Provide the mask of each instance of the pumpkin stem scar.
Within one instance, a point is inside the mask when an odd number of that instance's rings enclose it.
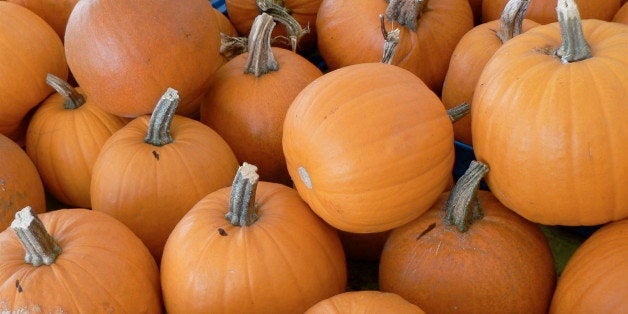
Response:
[[[530,0],[510,0],[505,6],[500,19],[500,26],[499,30],[496,35],[503,43],[522,33],[523,23],[524,17],[530,3]]]
[[[568,63],[580,61],[591,58],[592,56],[591,48],[584,36],[581,23],[581,20],[577,5],[573,0],[558,0],[556,10],[561,31],[562,44],[556,52],[556,55],[560,57],[563,63]]]
[[[305,185],[308,189],[312,189],[312,184],[311,179],[309,174],[305,168],[301,166],[301,167],[298,168],[298,172],[301,179]]]
[[[279,66],[273,54],[271,47],[271,34],[276,24],[271,16],[265,13],[263,13],[255,18],[248,40],[248,50],[249,52],[246,64],[243,72],[247,74],[253,74],[256,78],[269,73],[272,71],[277,71]]]
[[[256,0],[257,5],[261,13],[266,13],[272,16],[272,18],[285,26],[287,31],[291,46],[293,51],[296,51],[298,43],[303,36],[309,32],[309,25],[304,30],[299,23],[291,14],[291,10],[284,7],[283,1],[271,0]]]
[[[16,213],[15,218],[11,224],[12,228],[25,249],[26,253],[24,258],[25,262],[36,267],[43,265],[49,265],[53,264],[62,251],[62,249],[51,235],[47,231],[41,221],[29,205]]]
[[[463,103],[455,107],[448,109],[447,110],[447,114],[452,122],[453,123],[457,122],[459,120],[465,116],[470,113],[471,107],[471,105],[466,102],[463,102]]]
[[[230,60],[239,55],[248,51],[248,37],[233,37],[228,35],[221,32],[220,34],[221,40],[220,50],[220,54],[228,60]]]
[[[256,166],[244,162],[239,168],[233,181],[229,205],[229,211],[225,216],[234,226],[251,226],[258,218],[255,202],[256,191],[259,178]]]
[[[180,101],[177,90],[170,88],[169,87],[157,104],[151,116],[148,127],[147,134],[143,142],[156,146],[161,146],[172,143],[174,141],[170,133],[170,127],[175,115],[175,112]]]
[[[380,62],[387,64],[391,64],[396,52],[396,48],[399,42],[400,30],[398,27],[389,32],[385,29],[385,22],[384,15],[380,14],[381,28],[382,33],[385,40],[383,51],[383,56]]]
[[[384,15],[388,20],[395,21],[413,31],[416,31],[418,19],[422,16],[423,13],[427,11],[427,6],[428,0],[390,0]]]
[[[49,73],[46,77],[46,83],[50,86],[59,94],[65,99],[64,105],[64,109],[69,110],[77,109],[83,105],[86,101],[84,97],[79,93],[68,83],[62,79],[54,75]]]
[[[480,183],[482,179],[489,170],[486,164],[477,161],[473,161],[463,176],[461,176],[451,192],[445,204],[445,215],[444,222],[448,225],[455,225],[460,232],[466,232],[470,226],[474,221],[482,218],[483,214],[477,195]]]

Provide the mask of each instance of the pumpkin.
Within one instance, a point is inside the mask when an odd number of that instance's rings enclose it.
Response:
[[[610,21],[615,13],[620,8],[620,0],[577,0],[575,1],[580,9],[582,19],[596,19]],[[555,9],[557,2],[556,0],[532,0],[526,16],[529,19],[541,24],[548,24],[553,22],[557,22],[557,17]],[[498,19],[508,0],[482,0],[482,21],[487,22]]]
[[[230,36],[237,36],[237,31],[227,16],[225,16],[222,12],[217,9],[213,7],[212,6],[212,11],[214,14],[216,18],[216,22],[218,23],[218,28],[220,32]]]
[[[142,313],[158,313],[162,312],[158,268],[145,246],[128,228],[108,215],[83,209],[61,209],[37,216],[30,206],[17,213],[10,229],[0,232],[0,270],[0,311],[7,313],[104,313],[119,312]]]
[[[421,314],[425,312],[415,305],[405,300],[396,294],[377,291],[366,290],[364,291],[353,291],[342,293],[319,302],[305,312],[307,314],[330,314],[334,313],[338,314],[365,313],[376,313]]]
[[[302,313],[317,302],[343,292],[346,285],[346,266],[341,244],[336,231],[314,214],[293,189],[280,184],[260,181],[255,166],[245,163],[239,169],[231,187],[221,189],[206,196],[190,209],[173,230],[166,244],[161,267],[165,309],[170,313]]]
[[[441,101],[417,76],[400,67],[382,63],[366,63],[347,66],[328,73],[306,86],[292,103],[287,113],[283,130],[283,149],[289,172],[300,195],[320,217],[333,226],[344,231],[358,233],[380,232],[400,226],[416,218],[429,208],[449,183],[454,157],[452,124]]]
[[[613,20],[611,21],[619,23],[626,24],[628,25],[628,5],[624,4],[622,6],[617,12],[613,18]]]
[[[141,116],[133,120],[115,133],[105,142],[93,166],[90,189],[92,209],[106,213],[123,222],[143,241],[158,262],[169,234],[184,214],[205,195],[220,188],[229,186],[237,168],[237,160],[226,142],[215,132],[201,122],[174,114],[180,99],[176,90],[168,89],[155,108],[154,113],[150,116]]]
[[[10,2],[0,1],[0,41],[3,45],[0,49],[0,83],[0,113],[0,133],[16,141],[24,135],[26,128],[22,122],[27,113],[47,97],[54,90],[45,83],[46,73],[52,73],[64,79],[67,79],[68,72],[62,43],[58,36],[48,24],[33,12],[19,5]]]
[[[382,291],[395,293],[420,307],[428,313],[547,313],[554,289],[555,273],[552,254],[546,238],[537,225],[526,220],[502,205],[487,191],[477,191],[480,181],[489,168],[473,160],[466,173],[459,179],[451,193],[442,195],[430,210],[412,222],[392,231],[382,253],[379,268],[379,286]]]
[[[628,270],[626,266],[628,262],[628,220],[623,220],[605,225],[592,234],[575,252],[569,260],[558,282],[549,313],[624,313],[628,307],[628,284]]]
[[[46,99],[37,109],[31,120],[27,131],[25,147],[26,151],[36,167],[48,192],[58,200],[67,205],[84,208],[91,208],[90,193],[90,184],[92,173],[92,167],[105,141],[116,131],[124,126],[129,120],[107,113],[83,97],[80,88],[74,88],[64,81],[53,75],[48,75],[47,82],[58,91]]]
[[[487,183],[494,195],[506,206],[529,220],[548,225],[596,225],[628,217],[628,147],[628,133],[626,104],[628,85],[628,31],[624,25],[596,20],[583,20],[581,28],[576,6],[572,1],[560,0],[558,6],[560,23],[539,26],[510,40],[499,49],[485,67],[480,77],[473,99],[472,116],[473,148],[478,159],[488,164],[492,170],[487,176]],[[565,34],[561,40],[561,28]]]
[[[94,0],[77,2],[68,22],[65,38],[65,46],[68,64],[76,80],[87,96],[105,111],[121,116],[132,117],[151,113],[157,100],[170,85],[179,91],[184,99],[177,114],[190,116],[197,112],[200,99],[207,88],[211,75],[225,61],[219,54],[220,37],[215,15],[208,0],[183,0],[179,1],[161,0],[152,1],[146,0],[127,1],[109,0]]]
[[[227,63],[216,72],[208,89],[208,93],[201,106],[201,121],[209,126],[222,136],[232,149],[240,162],[249,162],[257,165],[260,169],[259,173],[262,180],[290,185],[291,183],[282,149],[282,136],[283,122],[288,108],[298,93],[311,82],[322,75],[321,71],[307,60],[296,53],[282,48],[270,48],[270,37],[275,23],[270,15],[264,13],[257,18],[250,35],[248,52],[239,55]]]
[[[473,17],[468,0],[432,0],[419,3],[414,0],[397,0],[388,2],[384,0],[365,1],[359,0],[350,1],[330,0],[323,0],[317,16],[318,47],[321,55],[331,70],[358,63],[377,62],[382,54],[381,32],[379,15],[385,12],[386,20],[394,26],[399,25],[400,33],[396,56],[391,63],[412,72],[424,81],[426,85],[436,92],[440,92],[451,56],[457,43],[463,35],[473,27]]]
[[[524,20],[524,16],[530,1],[526,0],[510,0],[499,21],[491,21],[475,27],[463,36],[457,45],[451,58],[442,91],[442,100],[447,108],[451,108],[463,102],[471,103],[476,85],[480,75],[485,65],[492,56],[505,42],[539,24],[530,20]],[[469,115],[453,124],[455,140],[471,145],[472,141],[471,126],[471,116]]]
[[[46,202],[43,184],[38,172],[35,166],[24,150],[13,141],[0,133],[0,230],[3,230],[9,226],[16,212],[29,204],[38,213],[42,213],[46,211]]]
[[[6,1],[18,4],[34,12],[50,25],[63,41],[64,37],[67,22],[71,12],[74,7],[79,0],[7,0]]]

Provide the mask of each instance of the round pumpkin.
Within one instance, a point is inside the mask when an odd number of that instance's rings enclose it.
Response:
[[[7,0],[5,1],[15,3],[25,7],[38,15],[53,28],[63,42],[66,27],[68,19],[74,7],[79,0]]]
[[[131,229],[145,244],[159,263],[165,243],[170,233],[177,223],[192,206],[208,193],[230,185],[237,168],[237,160],[226,142],[215,132],[201,122],[174,114],[179,100],[176,90],[169,89],[160,100],[151,116],[141,116],[133,120],[115,133],[105,142],[93,166],[90,189],[92,209],[106,213],[121,221]]]
[[[400,226],[416,218],[429,208],[449,183],[454,157],[452,124],[441,101],[417,76],[397,66],[380,63],[365,63],[345,67],[328,73],[314,81],[301,91],[288,110],[283,129],[283,148],[289,172],[299,193],[315,212],[331,225],[341,230],[356,233],[368,233],[384,231]]]
[[[620,0],[575,0],[578,6],[583,19],[596,19],[610,21],[615,13],[620,7]],[[526,17],[527,18],[541,24],[548,24],[553,22],[557,22],[557,17],[555,9],[557,2],[556,0],[532,0]],[[508,0],[483,0],[482,5],[482,18],[483,22],[487,22],[498,19]]]
[[[232,186],[211,193],[198,202],[181,220],[168,239],[161,264],[163,290],[166,309],[169,313],[302,313],[319,301],[344,292],[347,278],[344,254],[336,231],[317,217],[301,199],[295,190],[280,184],[259,181],[255,166],[244,163],[239,169]]]
[[[137,237],[120,222],[105,214],[83,209],[61,209],[36,216],[29,206],[17,213],[11,227],[0,233],[0,270],[0,311],[7,313],[106,313],[120,312],[141,313],[162,313],[158,268],[147,249]]]
[[[219,52],[220,39],[218,24],[210,2],[205,0],[183,0],[179,1],[161,0],[152,1],[146,0],[125,1],[111,0],[89,0],[78,2],[70,16],[66,30],[65,43],[68,64],[77,82],[84,90],[86,95],[105,111],[121,116],[134,117],[152,112],[155,102],[169,86],[181,92],[182,100],[178,114],[188,116],[197,113],[200,99],[206,90],[212,74],[224,61]]]
[[[27,132],[25,145],[26,151],[38,170],[47,191],[64,204],[76,207],[91,208],[90,193],[90,185],[93,165],[105,141],[115,132],[124,126],[129,120],[107,113],[81,95],[82,90],[71,86],[53,75],[49,75],[46,81],[59,91],[48,97],[37,109],[30,121]]]
[[[480,77],[474,96],[472,110],[473,147],[477,158],[492,167],[486,181],[494,195],[506,206],[529,220],[548,225],[596,225],[628,217],[628,148],[628,132],[626,103],[628,86],[628,28],[624,25],[596,20],[582,20],[582,29],[573,2],[561,0],[559,6],[564,25],[566,41],[561,38],[561,26],[557,23],[539,26],[510,40],[499,49],[485,67]]]
[[[614,16],[612,21],[618,23],[627,24],[628,26],[628,5],[627,5],[624,3]]]
[[[22,137],[26,130],[22,122],[27,113],[53,92],[52,88],[45,83],[46,74],[50,73],[67,80],[68,72],[65,60],[63,44],[53,29],[42,19],[31,11],[19,5],[4,1],[0,1],[0,41],[2,45],[0,49],[0,106],[0,133],[16,141]]]
[[[353,291],[340,294],[319,302],[305,312],[305,314],[334,314],[383,313],[412,314],[420,314],[425,313],[421,308],[405,300],[396,294],[377,291],[364,290],[366,291]]]
[[[230,36],[236,36],[238,35],[237,31],[227,16],[217,9],[213,7],[212,6],[212,11],[215,15],[218,26],[220,32]]]
[[[621,313],[628,309],[628,270],[626,266],[628,262],[628,219],[608,224],[599,229],[578,248],[569,260],[558,281],[549,313]]]

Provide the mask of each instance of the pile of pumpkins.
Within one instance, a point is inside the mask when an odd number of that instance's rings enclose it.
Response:
[[[385,313],[620,313],[628,311],[628,70],[628,6],[623,0],[284,0],[226,0],[227,16],[206,0],[0,0],[0,312],[143,313]],[[539,225],[601,226],[573,255],[557,279],[552,253]],[[347,258],[371,257],[379,260],[379,291],[347,291]],[[477,158],[455,183],[452,177],[455,140],[472,145]],[[314,65],[306,56],[314,50],[324,61],[324,67]],[[46,196],[59,201],[65,209],[47,208]],[[485,181],[491,192],[478,187]]]

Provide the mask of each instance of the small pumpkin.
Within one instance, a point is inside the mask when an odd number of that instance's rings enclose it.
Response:
[[[124,225],[106,214],[82,209],[62,209],[38,215],[29,206],[17,213],[11,227],[0,233],[0,284],[0,311],[8,313],[58,313],[104,313],[119,312],[142,313],[162,313],[158,268],[147,249],[137,237]]]
[[[208,195],[198,202],[181,220],[168,238],[161,265],[164,300],[167,312],[173,313],[302,313],[319,301],[344,292],[347,278],[344,254],[336,231],[325,223],[311,211],[294,190],[284,185],[260,181],[255,166],[245,163],[239,169],[231,187],[221,189]]]
[[[421,308],[405,300],[401,297],[393,293],[382,292],[378,291],[365,290],[363,291],[351,291],[340,294],[319,302],[305,312],[305,314],[333,314],[383,313],[412,314],[420,314],[425,313]]]
[[[576,4],[580,8],[580,12],[583,19],[596,19],[610,21],[615,13],[620,8],[620,0],[575,0]],[[557,2],[556,0],[532,0],[527,14],[527,18],[541,24],[547,24],[557,22],[557,17],[555,9]],[[503,10],[508,0],[483,0],[482,5],[482,18],[483,22],[487,22],[499,19],[500,14]]]
[[[5,0],[8,2],[12,2],[20,5],[30,10],[38,15],[52,27],[63,42],[66,27],[68,19],[74,7],[79,0]]]

